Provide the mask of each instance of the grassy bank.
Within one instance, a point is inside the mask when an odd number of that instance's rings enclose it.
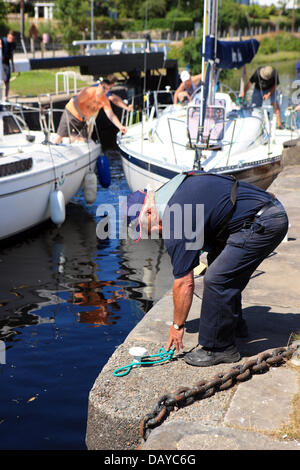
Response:
[[[75,67],[73,68],[65,68],[45,70],[38,70],[19,73],[13,73],[10,84],[10,95],[25,96],[36,96],[42,94],[52,93],[56,91],[56,72],[61,71],[74,71],[77,77],[79,77],[79,67]],[[87,85],[89,83],[82,78],[77,78],[77,88],[81,88]],[[63,77],[59,76],[58,84],[59,88],[59,91],[63,91]],[[73,78],[70,77],[69,82],[70,89],[74,89],[74,85]]]

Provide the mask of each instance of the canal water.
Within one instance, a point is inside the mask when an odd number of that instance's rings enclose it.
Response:
[[[0,243],[0,348],[0,434],[0,449],[39,450],[86,450],[85,439],[89,391],[104,365],[117,347],[152,306],[171,286],[172,280],[170,263],[162,242],[158,240],[143,240],[137,244],[129,240],[99,240],[96,235],[97,218],[95,214],[99,204],[106,203],[117,205],[119,195],[129,195],[129,189],[124,177],[119,156],[110,156],[112,183],[108,189],[99,188],[96,202],[91,206],[86,206],[82,192],[68,205],[66,222],[58,229],[50,221],[11,241]]]

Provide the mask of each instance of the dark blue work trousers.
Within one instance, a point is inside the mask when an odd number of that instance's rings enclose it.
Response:
[[[274,199],[273,204],[269,207],[259,216],[250,221],[246,222],[242,228],[228,237],[225,247],[220,253],[216,253],[216,257],[208,267],[204,279],[204,285],[199,330],[199,344],[208,348],[223,348],[235,343],[235,327],[241,312],[241,294],[253,273],[259,265],[282,241],[288,230],[288,217],[283,207],[279,201]]]

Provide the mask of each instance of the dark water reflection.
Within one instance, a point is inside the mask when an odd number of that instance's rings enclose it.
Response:
[[[78,195],[68,207],[66,221],[60,229],[47,222],[29,233],[0,244],[0,339],[5,345],[5,363],[0,365],[0,449],[85,449],[85,437],[88,395],[95,379],[115,349],[149,309],[171,285],[170,264],[161,241],[143,241],[137,245],[125,240],[100,241],[96,235],[96,208],[101,202],[117,204],[118,195],[128,195],[128,187],[124,180],[119,158],[111,158],[112,184],[108,190],[99,189],[97,200],[91,208],[84,207],[82,195]]]

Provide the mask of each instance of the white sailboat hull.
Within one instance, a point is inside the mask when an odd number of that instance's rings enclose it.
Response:
[[[216,99],[226,101],[226,113],[223,123],[223,135],[220,141],[212,141],[202,148],[200,164],[203,171],[225,174],[234,174],[238,179],[242,179],[265,189],[271,184],[278,174],[281,168],[280,163],[284,141],[293,138],[298,134],[289,130],[277,131],[268,135],[264,112],[260,109],[238,109],[227,94],[217,92]],[[189,109],[178,106],[170,106],[157,118],[132,125],[125,136],[118,135],[118,144],[120,149],[124,173],[129,186],[132,191],[146,188],[149,183],[155,190],[177,174],[186,171],[192,171],[195,167],[195,149],[191,143],[191,135],[195,135],[197,128],[197,116],[194,123],[189,122]]]
[[[50,218],[50,208],[49,201],[50,193],[56,189],[62,191],[66,205],[81,187],[85,176],[89,170],[94,170],[101,148],[92,141],[69,144],[57,145],[42,144],[45,135],[40,132],[31,132],[35,137],[35,143],[28,143],[24,136],[8,136],[5,140],[5,146],[1,147],[3,154],[0,160],[0,169],[1,173],[0,182],[0,212],[1,216],[0,229],[0,239],[4,239],[15,235],[39,224]],[[31,162],[31,167],[22,171],[16,165],[26,160]],[[11,167],[10,174],[5,175],[9,166]],[[14,145],[18,139],[18,146]]]

